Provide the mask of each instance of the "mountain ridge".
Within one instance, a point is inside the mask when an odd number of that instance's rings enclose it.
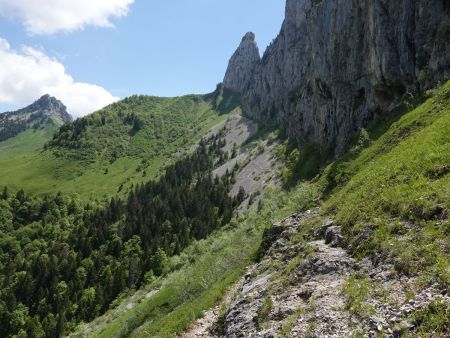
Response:
[[[279,35],[267,49],[262,58],[255,66],[243,96],[243,109],[249,117],[264,123],[275,123],[286,130],[289,137],[297,141],[300,147],[312,144],[322,150],[331,147],[338,154],[342,153],[359,128],[367,127],[392,109],[407,93],[420,91],[435,85],[450,76],[450,4],[445,1],[405,0],[400,3],[381,0],[356,2],[341,1],[333,2],[306,0],[287,0],[285,19]]]
[[[162,173],[166,165],[178,158],[193,144],[200,139],[207,130],[222,119],[239,105],[239,98],[236,94],[218,87],[216,91],[207,95],[191,95],[173,98],[161,98],[150,96],[132,96],[71,122],[65,124],[59,129],[54,126],[45,132],[36,133],[31,130],[0,143],[0,164],[3,170],[0,180],[0,186],[6,185],[13,190],[23,189],[32,194],[44,194],[60,192],[71,195],[75,193],[84,198],[101,198],[105,195],[124,194],[136,184],[158,176]],[[91,189],[93,185],[97,186],[96,190]],[[23,170],[17,171],[17,166]]]

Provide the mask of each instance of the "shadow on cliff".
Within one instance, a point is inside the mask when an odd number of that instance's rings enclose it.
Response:
[[[221,115],[230,113],[241,105],[241,99],[242,95],[241,94],[228,89],[223,86],[223,84],[218,84],[216,90],[213,92],[204,96],[205,100],[212,103],[212,108],[216,111]]]
[[[413,110],[424,103],[429,97],[425,92],[420,93],[407,95],[397,107],[390,111],[379,115],[377,119],[366,129],[360,129],[356,135],[352,138],[347,147],[346,151],[341,157],[334,161],[330,157],[321,163],[321,168],[316,174],[321,173],[321,177],[317,176],[314,178],[322,180],[322,191],[324,199],[333,192],[335,188],[348,182],[357,170],[357,168],[350,168],[349,164],[354,162],[360,155],[362,151],[378,140],[381,137],[405,114]],[[377,156],[387,152],[396,144],[387,144],[372,156]],[[328,166],[326,171],[322,171],[325,166]]]
[[[367,129],[361,128],[350,141],[346,148],[344,154],[337,159],[335,157],[335,145],[333,144],[325,149],[321,149],[313,144],[299,145],[292,141],[287,140],[287,137],[281,132],[281,137],[285,139],[284,147],[281,156],[284,160],[286,165],[282,173],[284,182],[283,188],[288,190],[296,186],[300,181],[313,180],[322,180],[323,193],[324,197],[328,196],[337,186],[341,186],[353,176],[355,170],[349,169],[348,164],[354,161],[361,153],[366,148],[376,141],[395,123],[405,114],[410,111],[421,105],[428,97],[424,92],[416,95],[407,95],[401,103],[395,108],[388,112],[379,113],[377,118]],[[382,150],[386,153],[389,149],[389,144]]]

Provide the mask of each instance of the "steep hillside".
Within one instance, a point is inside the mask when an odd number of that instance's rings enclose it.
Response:
[[[450,220],[450,82],[433,92],[425,102],[397,119],[370,131],[361,131],[351,151],[340,160],[329,165],[312,182],[321,192],[323,202],[315,209],[297,213],[281,221],[265,232],[257,263],[248,269],[237,293],[228,303],[219,324],[211,322],[218,335],[270,336],[291,337],[319,336],[338,337],[361,336],[402,336],[441,337],[448,336],[450,324],[448,313],[450,306]]]
[[[449,76],[450,62],[450,6],[447,0],[418,0],[388,1],[384,0],[348,1],[287,0],[285,19],[279,35],[268,48],[260,62],[253,58],[253,63],[239,63],[247,66],[247,72],[240,72],[251,76],[244,81],[250,84],[244,91],[243,107],[246,112],[255,119],[263,122],[271,121],[286,129],[289,136],[301,145],[314,144],[322,151],[328,147],[334,147],[340,155],[359,127],[365,127],[388,111],[406,92],[419,90],[436,84]],[[234,83],[228,77],[228,83]]]
[[[234,209],[242,203],[245,197],[242,193],[232,197],[230,193],[235,171],[231,170],[219,179],[210,173],[226,155],[222,148],[222,134],[218,133],[201,141],[196,149],[167,167],[161,177],[136,186],[124,199],[112,198],[106,203],[86,202],[60,193],[41,198],[27,195],[21,190],[15,193],[3,188],[0,198],[0,336],[59,337],[70,331],[81,321],[91,320],[106,311],[119,294],[135,289],[167,273],[169,268],[168,258],[178,254],[192,242],[201,240],[229,223]]]
[[[125,194],[134,184],[159,175],[159,170],[181,151],[186,150],[203,136],[210,127],[218,122],[237,106],[238,98],[219,90],[208,96],[190,96],[174,98],[162,98],[143,96],[134,96],[105,108],[88,116],[66,124],[53,137],[48,139],[44,149],[42,142],[48,134],[43,135],[38,141],[24,134],[20,139],[0,143],[3,150],[0,159],[2,170],[0,177],[0,186],[7,185],[13,190],[23,188],[28,192],[42,195],[59,191],[71,194],[77,193],[84,199],[91,197],[98,198],[104,195]]]
[[[134,96],[60,127],[45,116],[45,128],[33,120],[34,108],[27,112],[25,124],[13,113],[3,125],[5,140],[0,143],[0,186],[9,185],[0,194],[0,336],[17,337],[267,337],[450,337],[450,94],[450,72],[450,3],[446,0],[364,0],[358,1],[286,0],[286,17],[280,33],[260,59],[254,33],[247,33],[231,59],[224,80],[212,94],[168,98]]]
[[[80,327],[75,336],[118,337],[167,337],[177,333],[183,337],[218,337],[240,336],[295,337],[402,336],[443,337],[449,334],[450,243],[449,220],[450,172],[448,166],[450,162],[450,82],[430,93],[425,103],[407,102],[383,122],[368,130],[361,130],[352,147],[340,160],[331,163],[312,180],[293,184],[288,190],[268,186],[261,201],[247,212],[233,218],[229,227],[194,245],[170,262],[173,273],[148,285],[138,292],[122,299],[115,308],[91,324]],[[292,165],[292,156],[285,156],[286,143],[282,143],[275,152],[285,160],[289,175],[295,176],[305,158],[297,157],[300,163]]]

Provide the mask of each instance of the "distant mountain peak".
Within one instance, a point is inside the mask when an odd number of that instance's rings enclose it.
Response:
[[[50,94],[45,94],[36,101],[30,105],[18,111],[19,112],[31,112],[40,111],[44,114],[49,117],[55,117],[60,119],[64,123],[70,122],[74,119],[68,114],[66,106],[60,101],[54,97],[49,95]]]
[[[223,82],[225,88],[241,93],[245,91],[251,80],[255,68],[261,60],[259,50],[255,39],[255,35],[253,32],[249,32],[244,35],[238,48],[230,59],[229,63]]]
[[[242,39],[242,42],[246,41],[250,40],[248,41],[252,41],[254,42],[256,37],[255,34],[256,33],[251,32],[247,32]]]
[[[51,124],[56,126],[60,126],[73,120],[71,116],[68,114],[66,106],[56,98],[46,94],[27,107],[21,109],[16,111],[0,114],[0,142],[11,138],[31,128],[35,129],[43,128]]]

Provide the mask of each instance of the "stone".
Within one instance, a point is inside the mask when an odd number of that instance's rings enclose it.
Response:
[[[242,94],[247,88],[252,78],[254,70],[260,61],[260,55],[258,47],[255,41],[255,34],[250,32],[243,37],[238,48],[230,59],[229,63],[223,82],[225,88]]]
[[[29,111],[33,112],[35,111],[39,111],[43,112],[46,116],[50,117],[54,116],[59,118],[65,123],[72,121],[72,117],[68,114],[66,106],[60,101],[54,97],[47,94],[43,96],[35,102],[29,106],[23,109]]]
[[[341,234],[341,228],[337,226],[330,226],[325,232],[325,243],[331,246],[332,247],[337,247],[341,245],[342,245],[343,240],[343,236]]]
[[[328,220],[322,224],[318,231],[316,235],[319,239],[325,238],[326,231],[332,226],[334,225],[334,221],[332,220]]]
[[[407,92],[429,88],[450,76],[450,46],[447,28],[450,14],[450,2],[441,0],[405,0],[397,1],[375,0],[347,1],[299,0],[287,0],[285,19],[280,33],[257,64],[243,96],[244,110],[249,116],[259,121],[276,123],[286,129],[288,136],[298,141],[300,145],[313,144],[323,149],[335,144],[337,155],[343,152],[351,137],[355,135],[359,128],[366,127],[380,116],[391,110]],[[231,75],[233,87],[245,88],[250,70],[244,67],[243,80]],[[244,64],[254,65],[256,59],[256,55]]]

